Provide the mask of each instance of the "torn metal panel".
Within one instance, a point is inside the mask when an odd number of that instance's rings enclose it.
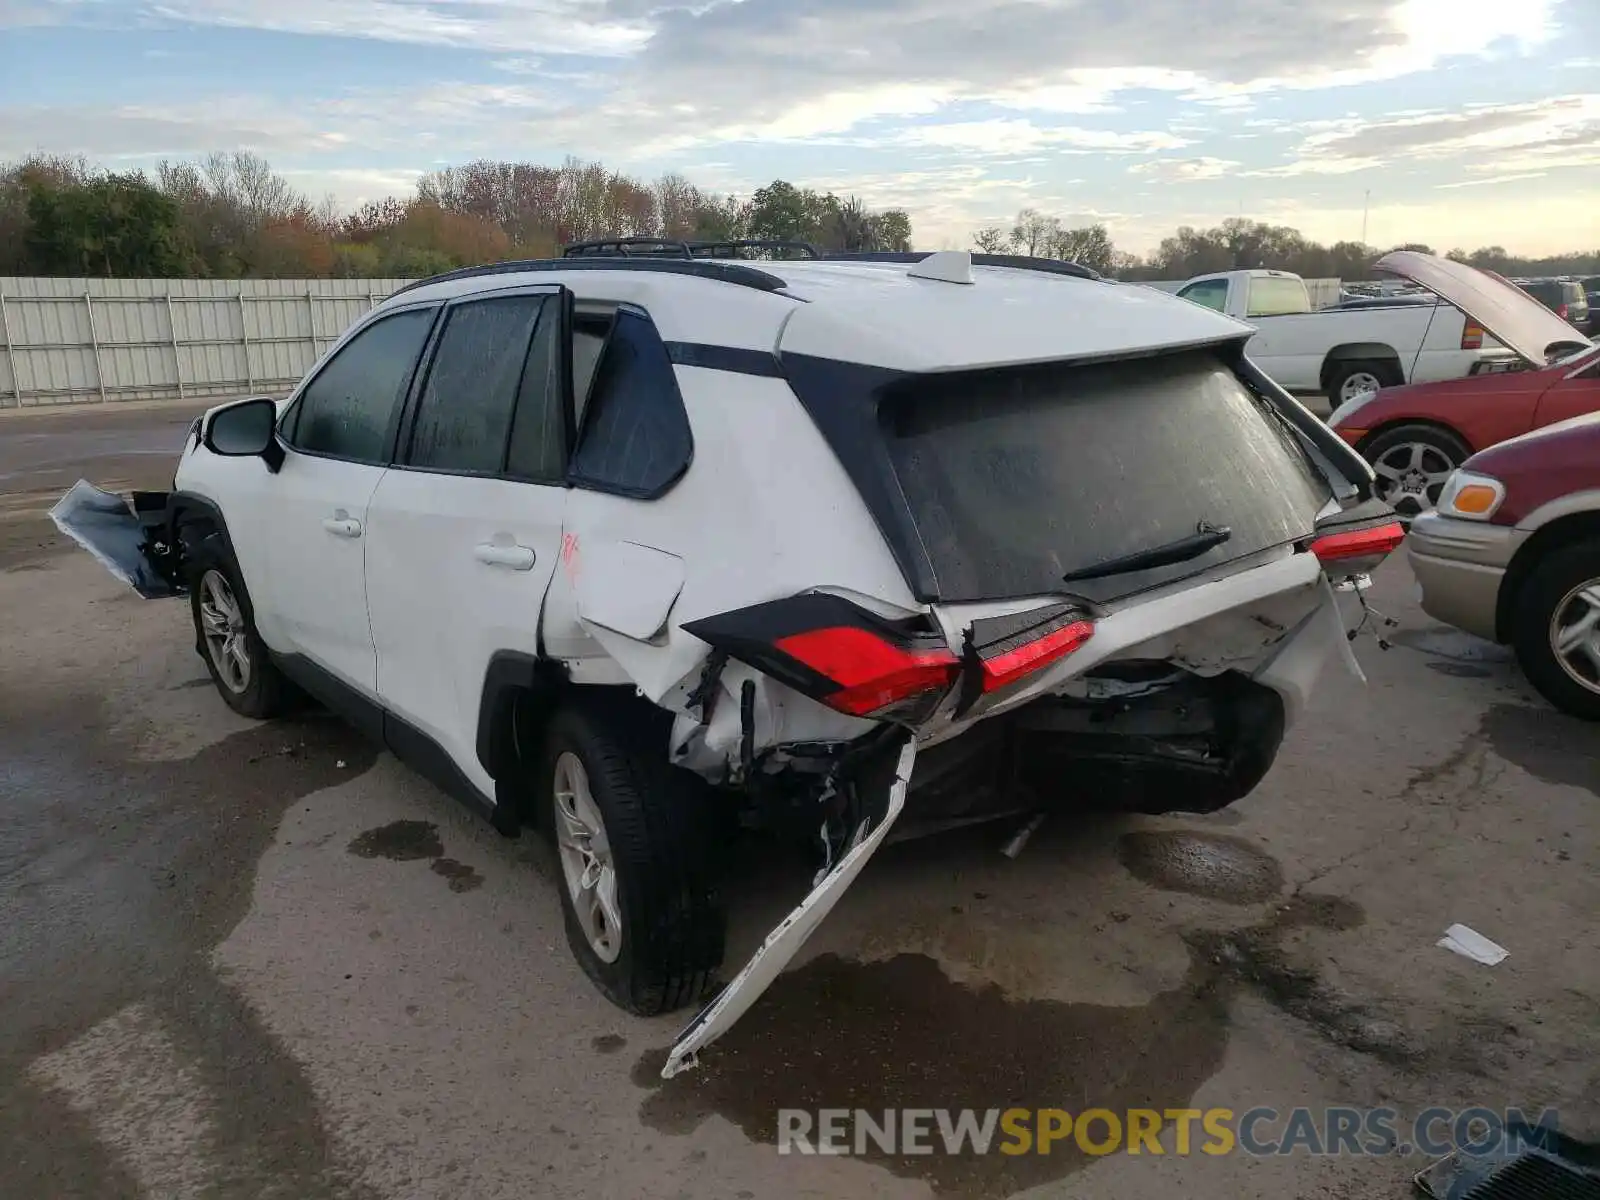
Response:
[[[762,945],[730,983],[695,1018],[676,1040],[661,1074],[666,1079],[695,1066],[698,1053],[730,1029],[778,977],[839,900],[887,836],[902,811],[917,752],[916,742],[907,734],[891,772],[872,772],[887,779],[862,783],[867,809],[856,825],[847,850],[795,908],[768,935]]]
[[[99,488],[81,479],[69,489],[48,513],[59,530],[85,549],[115,577],[145,598],[163,598],[178,594],[179,588],[157,570],[150,556],[155,530],[150,529],[122,496]]]

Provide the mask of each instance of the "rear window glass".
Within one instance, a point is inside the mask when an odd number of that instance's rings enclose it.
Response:
[[[1249,281],[1247,316],[1256,317],[1307,313],[1310,309],[1307,292],[1302,281],[1294,278],[1256,277]]]
[[[1199,521],[1232,529],[1230,540],[1187,562],[1074,583],[1067,589],[1096,601],[1114,598],[1308,535],[1331,492],[1297,441],[1214,353],[1196,352],[1089,366],[1058,365],[917,378],[888,389],[879,408],[893,469],[947,601],[1026,596],[1063,591],[1062,576],[1195,535]]]

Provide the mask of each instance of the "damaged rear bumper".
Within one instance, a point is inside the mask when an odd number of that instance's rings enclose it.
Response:
[[[865,770],[858,784],[864,810],[845,851],[794,910],[770,932],[759,949],[732,980],[684,1029],[672,1048],[661,1075],[667,1079],[694,1066],[698,1053],[736,1023],[792,960],[880,846],[902,812],[917,753],[916,743],[908,735]]]

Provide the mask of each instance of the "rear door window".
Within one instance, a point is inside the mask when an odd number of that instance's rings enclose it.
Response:
[[[362,463],[387,465],[390,459],[400,408],[435,317],[435,307],[404,311],[380,318],[353,336],[306,385],[284,430],[286,440],[298,450]]]
[[[666,492],[688,468],[693,453],[690,427],[669,354],[652,322],[641,312],[621,307],[617,311],[596,364],[582,413],[581,431],[568,476],[578,486],[639,498],[653,498]]]
[[[469,301],[451,306],[420,396],[410,438],[408,465],[419,469],[476,474],[497,474],[504,471],[514,411],[528,361],[534,333],[546,301],[545,294],[522,294]]]

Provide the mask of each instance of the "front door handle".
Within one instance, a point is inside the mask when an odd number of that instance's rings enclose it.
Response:
[[[478,561],[487,565],[507,568],[517,571],[527,571],[532,569],[536,562],[536,555],[533,549],[513,543],[503,544],[490,542],[477,544],[474,549],[474,556]]]
[[[360,521],[350,517],[346,511],[341,509],[336,512],[334,516],[322,519],[322,527],[331,534],[346,538],[359,538],[362,533],[362,526]]]

